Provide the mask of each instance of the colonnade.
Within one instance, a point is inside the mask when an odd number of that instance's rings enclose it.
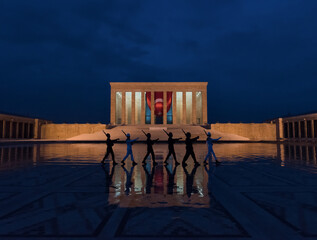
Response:
[[[288,120],[283,122],[283,134],[284,139],[291,139],[296,140],[294,139],[303,140],[310,140],[317,139],[317,120],[313,119],[295,119],[293,120]]]
[[[18,122],[12,121],[0,120],[0,138],[11,139],[24,139],[33,138],[34,136],[34,123],[26,122]]]
[[[121,124],[129,124],[133,125],[144,124],[148,124],[155,125],[155,119],[154,106],[155,102],[154,98],[155,92],[163,92],[163,120],[162,124],[197,124],[202,125],[208,123],[207,116],[207,83],[180,83],[182,82],[174,83],[169,82],[165,83],[154,82],[152,83],[146,82],[148,83],[110,83],[111,87],[111,107],[110,122],[112,125]],[[167,109],[167,98],[168,92],[172,92],[172,122],[168,122]],[[151,93],[151,106],[149,106],[151,110],[151,118],[150,123],[146,121],[146,93]],[[140,111],[140,118],[135,116],[139,113],[135,109],[139,107],[136,103],[136,92],[142,98],[137,100],[141,102]],[[116,114],[118,115],[118,102],[116,97],[119,92],[122,97],[122,102],[119,102],[121,111],[120,112],[120,120]],[[195,110],[197,110],[196,94],[201,94],[200,108],[200,112]],[[126,113],[127,103],[131,108],[131,115],[127,119]],[[188,109],[186,98],[187,94],[191,99],[191,105]],[[130,97],[131,95],[131,106],[126,99],[126,95]],[[188,116],[187,110],[191,112],[191,116]],[[198,112],[200,116],[196,116]]]
[[[19,116],[6,114],[0,114],[0,139],[23,139],[40,138],[41,128],[41,124],[46,123],[50,122],[48,121],[39,119],[35,119],[26,117]]]

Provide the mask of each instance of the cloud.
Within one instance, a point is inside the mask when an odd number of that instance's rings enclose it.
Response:
[[[108,121],[109,81],[209,81],[209,91],[208,102],[211,109],[209,118],[213,121],[260,121],[278,113],[282,115],[294,105],[294,111],[308,111],[314,107],[312,89],[317,87],[315,82],[316,70],[316,18],[317,3],[313,1],[236,0],[216,1],[104,1],[98,0],[86,1],[80,0],[56,1],[27,0],[0,1],[0,20],[2,24],[0,30],[0,63],[1,67],[0,84],[3,93],[0,97],[0,110],[23,114],[27,112],[58,121],[101,121]],[[290,95],[297,98],[298,104],[288,99]],[[264,110],[260,113],[252,114],[260,106]],[[10,98],[14,92],[16,98]],[[83,113],[89,111],[89,116]]]

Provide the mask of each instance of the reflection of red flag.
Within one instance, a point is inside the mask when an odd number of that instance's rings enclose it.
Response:
[[[154,181],[154,192],[157,193],[163,193],[164,191],[164,176],[163,167],[164,166],[160,165],[155,168]]]
[[[162,116],[163,114],[163,92],[154,92],[154,114],[157,116]],[[169,111],[172,103],[172,92],[167,92],[167,112]],[[151,92],[146,92],[146,100],[150,110],[151,110]]]

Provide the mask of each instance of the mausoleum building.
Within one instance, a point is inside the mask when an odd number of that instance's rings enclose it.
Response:
[[[110,123],[113,125],[161,125],[159,124],[168,125],[183,125],[185,124],[204,125],[208,123],[207,118],[207,82],[111,82],[111,106]]]

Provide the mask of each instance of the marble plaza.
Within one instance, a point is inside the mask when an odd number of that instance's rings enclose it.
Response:
[[[316,147],[312,145],[282,145],[258,143],[234,144],[215,144],[214,149],[222,163],[218,168],[213,164],[206,167],[202,165],[195,168],[190,158],[186,169],[181,166],[175,167],[171,162],[166,168],[162,163],[167,153],[166,144],[158,144],[154,147],[159,165],[153,167],[149,158],[145,168],[140,163],[146,151],[144,144],[133,144],[135,159],[139,164],[133,168],[129,160],[125,166],[113,166],[109,160],[103,168],[100,162],[105,152],[105,144],[35,144],[0,146],[1,165],[0,180],[0,239],[162,239],[317,239],[317,188]],[[202,162],[206,149],[205,144],[195,144],[197,159]],[[126,145],[116,144],[114,149],[118,161],[124,156]],[[181,160],[184,154],[184,144],[176,144],[177,159]]]

